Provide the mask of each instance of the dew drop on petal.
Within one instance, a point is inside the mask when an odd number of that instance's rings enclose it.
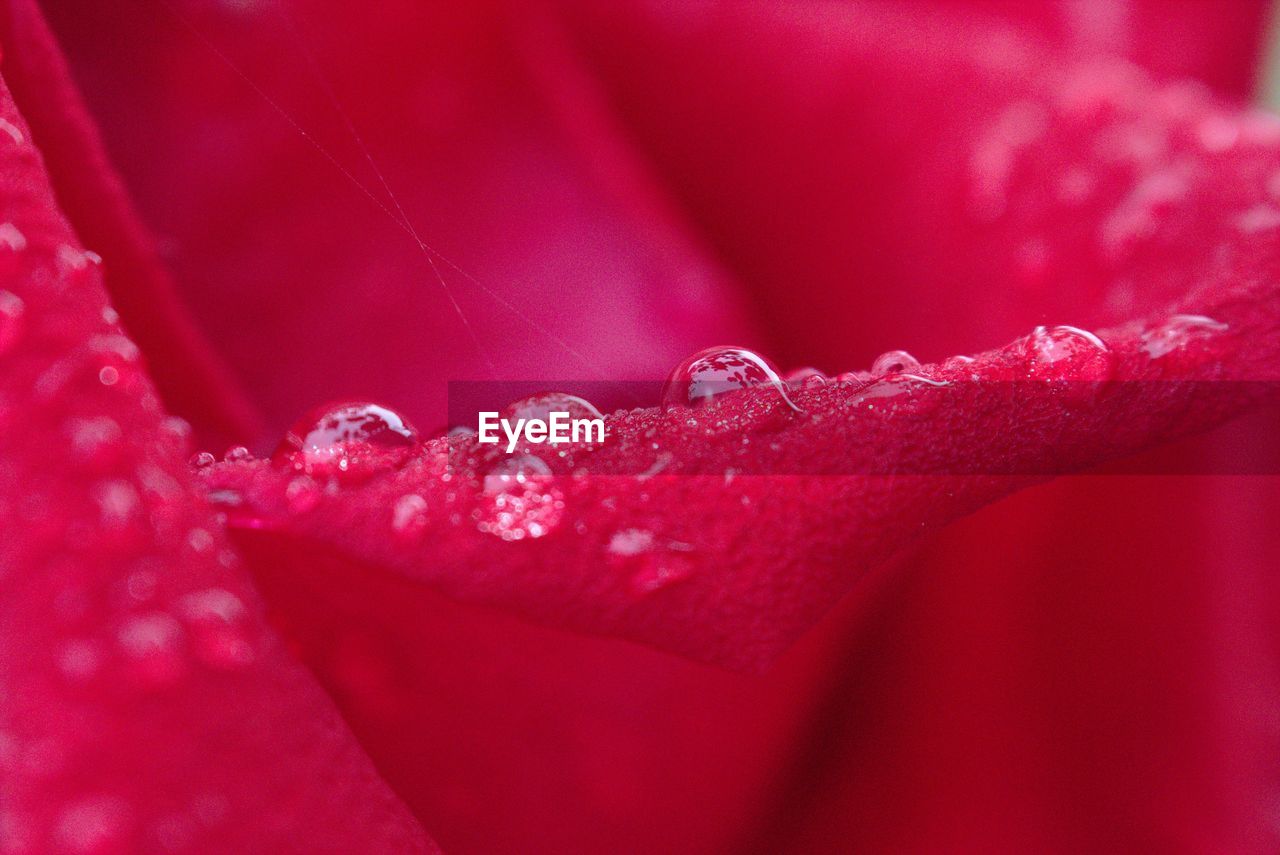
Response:
[[[1092,333],[1075,327],[1061,325],[1051,327],[1039,326],[1027,337],[1014,344],[1026,364],[1026,375],[1029,380],[1047,382],[1072,399],[1087,400],[1096,393],[1098,384],[1110,379],[1113,368],[1112,356],[1106,344]]]
[[[300,514],[308,512],[318,505],[322,497],[322,491],[320,485],[314,480],[308,476],[303,475],[291,480],[285,488],[285,498],[289,511],[294,514]]]
[[[897,411],[921,414],[933,411],[941,402],[939,390],[950,385],[950,382],[933,380],[922,376],[908,373],[896,373],[878,379],[858,391],[849,401],[849,406],[881,412]]]
[[[190,456],[189,464],[192,469],[198,470],[202,470],[214,465],[217,461],[216,457],[211,453],[206,451],[202,451]]]
[[[868,371],[861,371],[856,371],[846,372],[839,374],[834,378],[836,382],[843,385],[862,386],[874,381],[875,377]]]
[[[312,475],[332,476],[345,481],[363,480],[379,472],[397,468],[407,460],[419,435],[400,415],[389,409],[372,403],[347,403],[322,408],[298,422],[289,430],[273,455],[273,460],[279,465]]]
[[[573,419],[586,418],[591,419],[602,418],[600,411],[591,403],[580,397],[560,392],[544,392],[521,399],[507,406],[503,413],[503,417],[513,422],[518,419],[532,420],[534,419],[546,421],[552,412],[566,412]]]
[[[829,382],[829,378],[819,369],[811,367],[804,367],[787,373],[784,379],[791,388],[818,388],[824,386]]]
[[[396,536],[403,541],[412,541],[418,538],[426,528],[428,520],[427,513],[427,502],[423,497],[417,494],[410,493],[400,497],[393,508],[392,519],[392,529]]]
[[[9,351],[19,342],[25,327],[25,302],[19,297],[8,290],[0,290],[0,355]]]
[[[1151,359],[1160,360],[1187,349],[1194,343],[1207,341],[1215,334],[1226,330],[1229,326],[1206,316],[1180,314],[1171,317],[1163,323],[1146,331],[1142,336],[1142,349]]]
[[[890,374],[915,371],[919,369],[921,365],[919,361],[908,352],[900,350],[895,350],[881,354],[873,363],[870,370],[872,375],[876,377],[883,377]]]
[[[240,462],[252,460],[253,456],[247,447],[243,446],[232,446],[225,451],[223,458],[225,462]]]
[[[661,542],[649,529],[627,528],[614,533],[607,546],[609,562],[627,572],[627,584],[631,593],[636,596],[647,595],[688,578],[691,574],[693,565],[688,555],[689,549],[687,545]]]
[[[792,409],[797,409],[790,399],[775,367],[761,355],[744,348],[720,346],[700,351],[677,365],[669,377],[663,390],[662,403],[664,409],[701,406],[720,395],[756,386],[768,385],[775,389],[779,399]]]
[[[555,485],[551,470],[543,460],[531,455],[516,455],[501,459],[491,466],[485,474],[477,524],[479,529],[508,541],[539,538],[548,534],[557,527],[564,514],[564,496]]]

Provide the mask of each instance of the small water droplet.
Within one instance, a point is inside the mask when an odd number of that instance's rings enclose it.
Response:
[[[480,530],[509,541],[538,538],[550,533],[561,521],[564,511],[563,493],[555,486],[551,470],[543,460],[531,455],[516,455],[499,459],[484,476],[478,526]]]
[[[420,537],[427,525],[427,502],[423,497],[417,494],[406,494],[397,501],[394,507],[392,517],[392,528],[398,538],[405,541],[413,541]]]
[[[1180,314],[1171,317],[1163,323],[1145,332],[1142,336],[1142,349],[1151,359],[1160,360],[1168,358],[1173,354],[1188,350],[1194,343],[1207,341],[1214,335],[1227,329],[1228,325],[1217,321],[1207,316]]]
[[[25,302],[19,297],[8,290],[0,290],[0,355],[9,352],[19,342],[25,327]]]
[[[214,465],[217,461],[216,457],[211,453],[206,451],[202,451],[195,454],[190,458],[189,463],[190,467],[196,470],[202,470]]]
[[[1052,327],[1038,326],[1025,338],[1014,344],[1015,349],[1026,362],[1027,376],[1029,380],[1047,382],[1066,396],[1075,400],[1089,400],[1097,393],[1098,384],[1110,379],[1112,371],[1112,356],[1105,343],[1092,333],[1075,327],[1061,325]]]
[[[858,391],[849,401],[849,406],[884,412],[897,411],[920,414],[932,411],[941,403],[941,397],[936,391],[951,384],[945,381],[938,381],[911,373],[895,373],[878,379]]]
[[[687,578],[691,574],[693,566],[688,554],[691,549],[688,545],[661,541],[648,529],[628,528],[614,532],[607,547],[610,562],[620,567],[628,573],[628,586],[634,595],[641,596],[649,594]]]
[[[322,491],[320,485],[310,477],[304,475],[291,480],[285,489],[285,499],[291,513],[296,514],[305,513],[315,508],[319,503],[322,497]]]
[[[407,460],[417,440],[417,433],[400,415],[389,409],[372,403],[348,403],[323,408],[301,420],[287,433],[273,456],[275,463],[309,474],[329,476],[350,482],[363,480],[379,472],[397,468]]]
[[[775,367],[761,355],[747,349],[735,347],[714,347],[698,352],[677,365],[667,380],[662,399],[664,409],[701,406],[720,395],[756,386],[770,385],[776,392],[781,401],[794,410],[799,410],[791,401]]]
[[[862,386],[874,381],[875,377],[868,371],[858,370],[839,374],[834,378],[836,382],[842,385],[857,386]]]
[[[547,420],[552,412],[567,412],[571,418],[602,418],[600,411],[591,403],[580,397],[565,393],[552,391],[536,394],[513,402],[505,408],[503,416],[513,422],[518,419],[533,420]]]
[[[810,366],[790,371],[784,378],[788,385],[793,388],[805,388],[810,389],[823,387],[830,381],[824,372]]]
[[[225,451],[223,458],[225,462],[240,462],[252,460],[253,456],[247,447],[243,446],[232,446]]]
[[[920,369],[921,363],[908,352],[900,350],[894,350],[882,354],[874,361],[870,370],[872,375],[876,377],[883,377],[890,374],[914,371]]]
[[[645,529],[630,528],[614,532],[608,545],[608,550],[613,556],[630,557],[647,552],[653,547],[654,539],[653,533]]]

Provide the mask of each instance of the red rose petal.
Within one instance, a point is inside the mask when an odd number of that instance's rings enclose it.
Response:
[[[40,150],[61,208],[82,240],[110,262],[103,275],[114,309],[121,313],[124,325],[147,353],[165,356],[155,360],[150,369],[168,409],[194,424],[200,442],[221,446],[256,435],[261,429],[258,418],[190,318],[153,248],[153,239],[139,223],[117,175],[109,163],[58,50],[33,0],[11,0],[0,5],[0,39],[4,46],[5,75],[16,102],[26,121],[32,143]]]
[[[954,385],[930,389],[926,381],[885,381],[870,390],[832,386],[793,393],[805,416],[772,408],[777,392],[747,394],[710,417],[699,411],[636,411],[611,419],[612,441],[572,463],[588,475],[534,481],[494,496],[463,473],[448,476],[442,441],[427,444],[418,463],[393,476],[325,498],[313,510],[271,523],[393,568],[464,600],[502,605],[547,622],[640,640],[695,657],[749,668],[764,665],[853,586],[865,570],[926,531],[1050,473],[1080,469],[1219,422],[1257,403],[1271,389],[1234,382],[1280,376],[1280,300],[1271,277],[1280,235],[1265,185],[1277,162],[1275,126],[1269,119],[1216,108],[1198,93],[1156,90],[1129,71],[1044,74],[1036,86],[1042,100],[1009,108],[1041,111],[1047,140],[1011,151],[998,188],[1008,209],[974,226],[1000,235],[1035,234],[1063,253],[1083,243],[1075,269],[1110,263],[1124,270],[1151,316],[1098,332],[1111,351],[1110,376],[1127,382],[1100,395],[1041,394],[1010,408],[1007,384],[964,379],[1056,381],[1055,353],[1082,355],[1070,334],[1059,344],[1027,342],[981,355],[971,364],[924,365],[919,374]],[[1094,193],[1072,221],[1056,217],[1062,164],[1079,160],[1096,168]],[[288,477],[263,466],[236,463],[209,474],[210,487],[270,494]],[[423,499],[425,519],[408,541],[392,536],[393,508],[409,493]],[[1130,134],[1138,141],[1157,134],[1161,147],[1149,161],[1126,149],[1113,164],[1097,152]],[[1150,200],[1143,190],[1177,169],[1176,205]],[[952,189],[989,191],[985,173]],[[1080,380],[1104,377],[1086,356]],[[866,409],[885,390],[888,416]],[[1051,367],[1040,369],[1021,361],[1035,355]],[[804,477],[855,472],[864,477]]]
[[[185,470],[188,438],[183,427],[165,418],[136,346],[110,318],[100,273],[57,210],[32,137],[6,89],[0,91],[0,195],[6,202],[0,237],[0,509],[6,525],[0,548],[4,592],[0,621],[0,845],[9,852],[158,852],[190,847],[204,851],[435,851],[420,827],[378,776],[323,693],[265,625],[259,599]]]

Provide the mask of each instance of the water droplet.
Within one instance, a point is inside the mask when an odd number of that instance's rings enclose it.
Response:
[[[816,368],[810,367],[806,367],[790,371],[784,379],[791,388],[818,388],[826,385],[830,379],[823,372]]]
[[[232,446],[225,451],[223,458],[225,462],[240,462],[252,460],[253,456],[247,447],[243,446]]]
[[[859,370],[839,374],[834,378],[836,382],[843,385],[862,386],[871,382],[876,378],[868,371]]]
[[[484,476],[478,526],[480,530],[510,541],[542,537],[549,533],[559,524],[564,512],[563,493],[555,486],[551,470],[543,460],[531,455],[515,455],[498,460]]]
[[[394,507],[392,517],[392,528],[398,538],[405,541],[412,541],[420,537],[428,523],[426,499],[417,494],[406,494],[397,501]]]
[[[630,557],[647,552],[653,547],[654,539],[652,532],[642,529],[630,528],[615,532],[608,545],[608,550],[613,556]]]
[[[876,377],[883,377],[890,374],[914,371],[920,369],[921,363],[908,352],[900,350],[894,350],[882,354],[874,361],[870,370],[872,375]]]
[[[202,451],[195,454],[190,458],[189,463],[190,467],[196,470],[202,470],[214,465],[217,461],[216,457],[211,453],[206,451]]]
[[[291,480],[285,489],[285,499],[291,513],[296,514],[306,513],[318,505],[322,497],[322,491],[319,485],[311,478],[304,475]]]
[[[628,585],[634,595],[645,595],[669,586],[688,577],[692,571],[692,563],[687,554],[691,549],[686,544],[660,542],[650,530],[635,528],[627,528],[614,533],[607,547],[610,561],[629,572]]]
[[[1074,400],[1089,400],[1097,393],[1098,384],[1110,379],[1112,371],[1112,356],[1105,343],[1092,333],[1075,327],[1061,325],[1052,327],[1038,326],[1025,338],[1014,344],[1014,348],[1026,362],[1028,379],[1051,383],[1055,389]]]
[[[25,302],[19,297],[8,290],[0,290],[0,354],[8,352],[15,346],[21,337],[25,327]]]
[[[933,380],[922,376],[908,373],[896,373],[876,380],[859,391],[849,400],[849,406],[882,412],[899,411],[920,414],[932,411],[942,402],[936,390],[950,385],[949,382]]]
[[[552,412],[567,412],[571,418],[602,418],[600,411],[591,403],[580,397],[560,392],[544,392],[524,398],[509,404],[502,416],[513,422],[518,419],[530,419],[546,420]]]
[[[1229,326],[1206,316],[1180,314],[1171,317],[1163,323],[1145,332],[1142,336],[1142,350],[1153,359],[1165,359],[1176,353],[1187,350],[1194,343],[1207,341],[1215,334],[1226,330]]]
[[[680,363],[671,373],[664,388],[662,400],[664,409],[701,406],[720,395],[756,386],[767,385],[775,389],[780,399],[794,410],[799,410],[787,395],[785,387],[774,366],[762,356],[744,348],[730,347],[713,347],[699,352]]]
[[[327,475],[347,481],[363,480],[381,471],[397,468],[407,460],[417,440],[417,433],[400,415],[384,407],[370,403],[348,403],[324,408],[301,420],[287,433],[273,456],[275,463],[312,475]]]

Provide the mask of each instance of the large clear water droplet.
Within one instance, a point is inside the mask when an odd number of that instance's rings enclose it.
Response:
[[[402,416],[387,408],[367,402],[355,402],[321,408],[295,424],[286,434],[272,457],[276,463],[310,475],[328,476],[348,481],[362,480],[378,472],[399,467],[406,461],[415,445],[418,434]]]
[[[1101,385],[1112,377],[1113,365],[1112,354],[1104,342],[1092,333],[1075,327],[1061,325],[1052,327],[1038,326],[1029,335],[1015,342],[1008,348],[1015,360],[1024,366],[1023,375],[1029,380],[1046,385],[1065,400],[1076,402],[1087,402],[1095,398]]]
[[[745,348],[720,346],[700,351],[677,365],[669,377],[664,388],[662,401],[664,409],[701,406],[720,395],[756,386],[772,386],[780,400],[793,410],[798,409],[791,401],[775,367],[765,357]]]
[[[1075,327],[1061,325],[1052,327],[1038,326],[1022,341],[1021,348],[1027,360],[1027,375],[1032,380],[1094,383],[1109,380],[1112,370],[1112,357],[1105,343],[1092,333]]]
[[[478,529],[509,541],[540,538],[548,534],[557,527],[564,515],[563,493],[555,485],[551,470],[543,460],[531,455],[514,455],[499,459],[490,466],[483,479],[483,489],[477,519]]]

